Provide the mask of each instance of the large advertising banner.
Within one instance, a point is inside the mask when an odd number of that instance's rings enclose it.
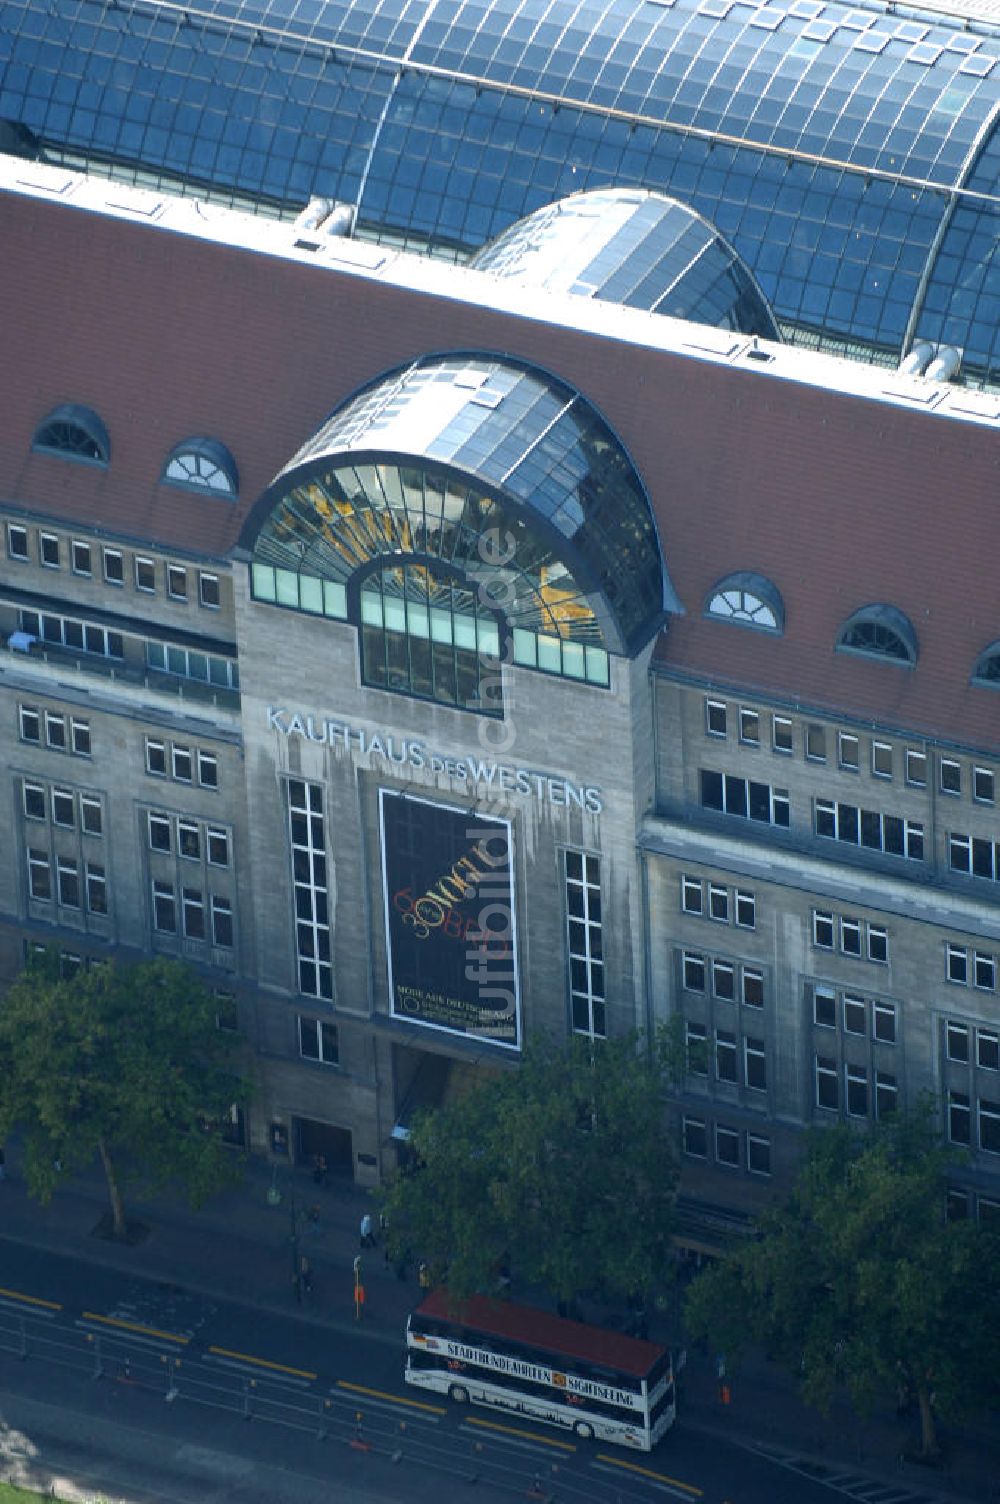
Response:
[[[391,1016],[516,1050],[521,1042],[511,827],[508,820],[380,789],[380,811],[383,887],[386,923]]]

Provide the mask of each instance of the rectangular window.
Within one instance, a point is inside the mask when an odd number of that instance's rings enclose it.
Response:
[[[826,728],[821,725],[812,723],[807,726],[806,733],[806,755],[807,759],[820,762],[825,762],[827,757],[826,742]]]
[[[954,795],[960,795],[962,787],[961,764],[954,760],[941,757],[939,765],[940,781],[940,788],[941,792]]]
[[[843,1000],[843,1016],[844,1028],[847,1033],[863,1036],[867,1034],[867,1010],[864,998],[851,994],[845,994]]]
[[[689,1020],[686,1024],[686,1066],[688,1073],[705,1078],[708,1073],[707,1038],[705,1026]]]
[[[759,716],[757,712],[749,709],[741,708],[739,714],[739,740],[746,745],[758,746],[760,739],[760,731]]]
[[[19,705],[19,734],[22,741],[36,745],[40,743],[41,735],[41,727],[39,711],[31,706]]]
[[[290,842],[296,918],[296,934],[299,988],[301,992],[331,1001],[333,992],[325,842],[324,792],[322,786],[291,778],[287,783]]]
[[[977,1198],[977,1213],[980,1224],[987,1226],[995,1231],[1000,1230],[1000,1201],[980,1195]]]
[[[816,1025],[827,1028],[836,1028],[837,1020],[837,1007],[836,994],[830,989],[818,986],[814,988],[813,999],[814,1006],[813,1011]]]
[[[967,1026],[948,1020],[946,1027],[946,1056],[948,1060],[963,1064],[968,1064],[970,1059],[969,1042],[969,1031]]]
[[[702,915],[702,886],[701,881],[687,876],[682,876],[682,910],[687,913],[698,915]]]
[[[979,1146],[983,1151],[1000,1155],[1000,1103],[980,1098],[978,1115],[979,1119]]]
[[[86,867],[86,880],[87,908],[92,914],[106,915],[108,911],[106,876],[103,865],[87,862]]]
[[[707,1158],[707,1133],[705,1121],[685,1116],[683,1120],[682,1131],[684,1152],[690,1156],[703,1159]]]
[[[189,860],[200,861],[201,855],[201,838],[200,827],[197,822],[183,819],[178,819],[177,824],[177,847],[179,856]]]
[[[203,940],[205,935],[204,899],[200,889],[184,888],[182,894],[183,931],[186,938],[198,940]]]
[[[219,609],[221,605],[220,581],[218,576],[214,574],[199,572],[199,597],[201,606],[210,609]]]
[[[820,948],[833,950],[835,941],[835,933],[834,916],[829,912],[813,910],[813,944]]]
[[[239,1010],[236,998],[232,993],[224,990],[216,990],[215,995],[218,1006],[216,1021],[217,1028],[221,1031],[228,1032],[239,1032]]]
[[[90,795],[80,795],[80,806],[81,828],[85,834],[93,836],[101,836],[103,832],[102,806],[100,798]]]
[[[59,539],[57,535],[46,532],[39,532],[39,545],[40,559],[44,568],[59,569],[61,565]]]
[[[336,1065],[339,1060],[339,1043],[336,1025],[323,1020],[313,1019],[298,1015],[298,1022],[300,1055],[304,1058],[326,1064]]]
[[[745,1006],[759,1008],[764,1007],[764,976],[762,970],[744,965],[742,972],[742,1001]]]
[[[706,967],[705,958],[700,954],[685,952],[683,956],[683,985],[686,990],[704,992],[706,981]]]
[[[201,786],[213,789],[218,789],[218,763],[216,755],[199,750],[197,755],[198,773],[198,780]]]
[[[176,896],[170,883],[155,880],[152,885],[153,905],[153,926],[156,931],[164,933],[176,933],[177,926],[176,909]]]
[[[709,883],[709,914],[712,919],[723,922],[729,922],[729,899],[728,890],[723,886]]]
[[[92,554],[90,544],[79,540],[72,540],[71,545],[71,565],[73,573],[86,577],[92,577]]]
[[[865,1118],[868,1114],[868,1078],[866,1070],[862,1067],[848,1063],[845,1068],[846,1088],[846,1104],[848,1115]]]
[[[186,602],[188,598],[187,572],[185,568],[174,565],[167,565],[167,594],[171,599]]]
[[[977,1031],[977,1063],[980,1069],[992,1071],[1000,1071],[1000,1035],[995,1030],[980,1028]]]
[[[746,1085],[749,1089],[764,1091],[767,1087],[767,1073],[764,1040],[757,1038],[747,1037],[744,1041],[744,1057]]]
[[[71,740],[71,749],[74,755],[88,757],[92,756],[92,747],[90,725],[88,721],[73,717],[70,722]]]
[[[917,822],[905,820],[905,854],[908,859],[917,860],[923,860],[924,854],[924,834],[923,825]]]
[[[875,1079],[875,1109],[876,1117],[881,1120],[896,1112],[898,1105],[898,1088],[896,1076],[883,1072],[876,1072]]]
[[[976,802],[993,805],[995,798],[995,779],[993,771],[979,766],[973,768],[973,797]]]
[[[145,754],[146,772],[154,776],[165,777],[167,773],[167,759],[165,742],[145,737]]]
[[[51,901],[51,870],[48,856],[45,852],[29,848],[27,855],[28,863],[29,894],[32,899],[44,901]]]
[[[884,927],[869,925],[867,931],[868,959],[873,962],[884,964],[888,963],[888,932]]]
[[[207,837],[207,853],[209,865],[224,867],[229,867],[229,839],[228,832],[224,829],[209,826],[206,833]]]
[[[842,768],[852,771],[858,771],[860,762],[860,747],[859,738],[855,735],[841,732],[838,737],[838,749],[839,763]]]
[[[908,784],[914,787],[925,787],[927,780],[927,754],[907,747],[905,758],[905,779]]]
[[[727,707],[725,703],[706,699],[705,705],[706,731],[708,735],[724,738],[727,734]]]
[[[105,582],[111,585],[124,586],[124,563],[123,554],[119,550],[103,547],[103,570]]]
[[[882,778],[891,779],[893,771],[892,762],[892,748],[891,744],[873,740],[871,746],[873,775]]]
[[[783,716],[772,715],[772,747],[775,752],[789,754],[793,752],[793,724],[791,719]]]
[[[24,562],[29,560],[28,532],[25,527],[11,523],[7,523],[7,548],[8,556],[13,560]]]
[[[149,557],[135,556],[134,561],[134,569],[135,585],[137,590],[146,593],[155,593],[156,585],[155,562]]]
[[[172,775],[175,780],[187,783],[192,782],[193,774],[193,761],[190,748],[173,744],[171,748],[171,763]]]
[[[738,1132],[722,1125],[716,1125],[715,1134],[715,1153],[717,1162],[730,1167],[740,1167],[740,1136]]]
[[[747,1169],[752,1173],[768,1177],[771,1173],[771,1143],[770,1139],[759,1134],[748,1132],[746,1136],[747,1152]]]
[[[171,829],[171,821],[169,817],[160,813],[148,812],[148,825],[149,845],[152,850],[168,853],[172,850]]]
[[[715,959],[712,964],[713,992],[717,998],[727,1001],[733,1001],[735,997],[735,969],[732,963]]]
[[[956,1091],[948,1091],[948,1137],[951,1142],[968,1146],[971,1141],[971,1115],[969,1095]]]
[[[951,1222],[967,1220],[969,1216],[969,1194],[964,1190],[948,1189],[946,1196],[946,1221]]]
[[[24,814],[27,819],[44,821],[47,817],[45,786],[39,784],[24,782],[22,789]]]
[[[816,1055],[815,1062],[816,1101],[818,1107],[839,1111],[839,1087],[836,1061],[832,1058]]]
[[[996,958],[991,954],[976,951],[974,955],[974,978],[975,986],[983,990],[994,991],[996,984]]]
[[[758,821],[788,827],[790,815],[787,789],[773,789],[767,784],[701,769],[701,802],[703,807]]]
[[[735,1035],[727,1031],[715,1030],[716,1079],[722,1082],[736,1083],[738,1079],[737,1056]]]
[[[755,929],[755,896],[752,892],[737,889],[735,893],[735,922],[738,927],[750,929]]]
[[[46,712],[45,717],[47,745],[52,749],[61,750],[66,750],[66,723],[63,715]]]
[[[229,900],[218,895],[211,895],[211,905],[213,940],[215,946],[225,948],[232,948],[234,942],[233,935],[233,927],[232,906]]]
[[[841,948],[844,953],[849,955],[860,956],[862,949],[860,920],[841,916],[840,925],[840,936]]]
[[[872,1024],[873,1039],[882,1043],[896,1043],[896,1008],[893,1003],[873,1001]]]
[[[58,901],[63,907],[80,908],[80,895],[79,874],[77,864],[73,859],[62,856],[57,856]]]

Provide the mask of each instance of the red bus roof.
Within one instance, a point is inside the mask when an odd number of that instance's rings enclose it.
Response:
[[[570,1359],[575,1359],[617,1370],[636,1378],[645,1378],[657,1362],[667,1354],[667,1349],[658,1344],[560,1317],[540,1310],[475,1295],[460,1303],[451,1302],[447,1289],[440,1287],[428,1295],[412,1315],[418,1317],[433,1318],[472,1328],[485,1334],[513,1341]]]

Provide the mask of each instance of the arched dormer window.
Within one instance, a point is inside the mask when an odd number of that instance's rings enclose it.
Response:
[[[106,428],[101,419],[91,409],[75,404],[64,404],[53,410],[39,426],[34,436],[32,447],[36,450],[58,455],[64,458],[107,466],[110,459],[110,442]]]
[[[1000,689],[1000,639],[990,644],[977,658],[972,675],[972,683]]]
[[[185,440],[176,446],[167,459],[161,479],[166,482],[203,493],[234,498],[238,495],[238,475],[236,465],[229,451],[219,441],[206,437],[194,437]]]
[[[705,616],[780,634],[784,628],[784,607],[780,593],[770,580],[756,573],[738,572],[725,577],[716,584],[709,593],[705,608]]]
[[[850,617],[842,629],[837,642],[837,650],[911,666],[915,665],[918,655],[918,646],[915,632],[907,617],[895,607],[883,603],[862,607]]]

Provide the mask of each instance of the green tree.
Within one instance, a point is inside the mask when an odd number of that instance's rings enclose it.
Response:
[[[158,1187],[173,1182],[183,1187],[194,1206],[233,1179],[241,1169],[215,1129],[225,1121],[233,1103],[245,1101],[249,1087],[230,1062],[232,1039],[216,1028],[217,1001],[186,964],[160,959],[129,966],[103,963],[62,980],[52,953],[31,964],[0,1000],[0,1142],[17,1123],[25,1136],[25,1177],[30,1193],[46,1203],[60,1182],[100,1157],[108,1185],[114,1236],[127,1236],[122,1187],[129,1180],[142,1179]]]
[[[485,1079],[456,1102],[417,1117],[410,1140],[417,1168],[394,1178],[382,1197],[395,1250],[408,1245],[426,1258],[436,1279],[445,1274],[456,1297],[494,1288],[499,1267],[508,1266],[513,1276],[544,1287],[567,1304],[589,1290],[620,1299],[641,1295],[665,1275],[672,1227],[676,1168],[663,1136],[663,1088],[675,1061],[672,1037],[662,1036],[650,1052],[633,1037],[592,1043],[578,1037],[563,1049],[541,1042],[529,1046],[519,1067]]]
[[[933,1456],[938,1448],[934,1411],[954,1417],[995,1397],[1000,1354],[1000,1239],[970,1222],[947,1222],[944,1215],[947,1178],[954,1157],[940,1146],[931,1109],[927,1105],[912,1116],[889,1120],[867,1135],[840,1127],[810,1133],[803,1164],[788,1202],[761,1218],[758,1236],[700,1275],[689,1288],[686,1313],[689,1333],[737,1355],[745,1343],[758,1343],[799,1379],[803,1398],[825,1412],[838,1385],[844,1386],[859,1414],[868,1413],[879,1395],[908,1393],[919,1405],[922,1455]]]

